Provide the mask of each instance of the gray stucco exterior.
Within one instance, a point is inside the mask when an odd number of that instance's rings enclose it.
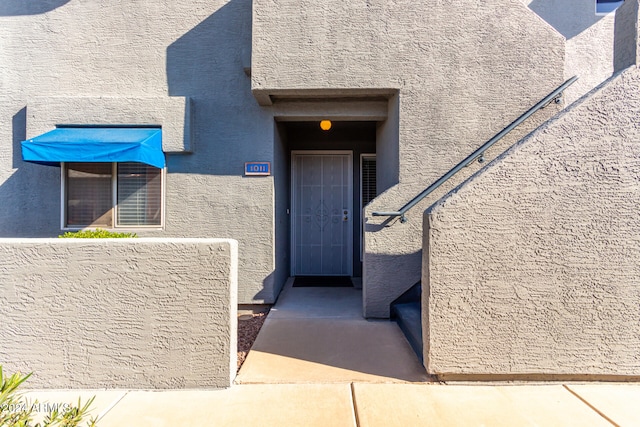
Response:
[[[640,242],[637,231],[640,227],[637,204],[640,193],[640,126],[637,119],[640,114],[640,70],[635,66],[612,79],[516,145],[454,191],[439,201],[425,213],[423,276],[423,327],[425,342],[424,358],[428,371],[443,378],[490,375],[518,376],[553,375],[589,375],[593,377],[640,377],[640,332],[638,319]]]
[[[628,1],[619,9],[616,19],[616,68],[628,66],[504,153],[428,209],[424,214],[423,291],[423,319],[424,358],[427,371],[443,379],[470,378],[575,378],[637,380],[640,376],[638,313],[638,293],[640,246],[638,235],[639,152],[640,76],[637,55],[638,0]]]
[[[577,70],[581,84],[565,95],[565,104],[552,105],[538,113],[486,155],[488,161],[617,70],[633,55],[615,43],[627,34],[615,16],[591,17],[592,3],[576,0],[568,7],[555,0],[507,0],[444,2],[387,1],[225,0],[179,2],[140,0],[133,4],[64,0],[26,3],[18,0],[5,0],[0,7],[0,201],[0,237],[53,237],[61,232],[61,181],[59,168],[22,162],[19,142],[51,129],[57,124],[150,124],[162,126],[166,164],[163,227],[135,229],[141,237],[210,237],[235,239],[238,243],[238,302],[243,303],[273,303],[291,271],[291,150],[326,148],[376,152],[378,197],[362,211],[353,214],[354,272],[363,278],[363,312],[366,317],[389,317],[389,304],[422,277],[422,211],[480,168],[476,164],[411,211],[405,224],[371,215],[373,211],[397,209]],[[311,136],[320,118],[343,122],[351,134],[364,123],[375,129],[374,138],[336,138],[327,145]],[[272,176],[247,177],[243,173],[245,161],[271,162]],[[364,263],[359,264],[359,228],[364,224]],[[582,13],[558,13],[577,7]]]
[[[57,124],[154,124],[162,126],[167,163],[164,228],[156,230],[134,230],[143,237],[231,237],[239,241],[240,273],[239,301],[273,303],[282,283],[274,283],[274,177],[243,177],[244,161],[274,161],[273,117],[259,107],[250,92],[250,80],[243,70],[251,49],[251,0],[228,1],[164,2],[113,3],[107,4],[78,1],[47,2],[48,7],[16,1],[3,2],[0,10],[0,86],[2,93],[0,108],[0,200],[9,202],[0,204],[0,235],[6,237],[53,237],[60,234],[60,168],[25,163],[21,160],[20,141],[51,129]]]
[[[595,0],[521,0],[565,38],[565,59],[564,74],[566,79],[576,75],[580,77],[578,81],[565,92],[565,99],[567,105],[573,102],[611,76],[614,70],[614,54],[616,14],[600,15],[595,13],[596,4]]]

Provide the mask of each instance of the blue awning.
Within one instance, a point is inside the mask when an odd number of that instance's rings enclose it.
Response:
[[[164,169],[165,163],[164,154],[162,150],[162,132],[159,128],[117,127],[59,127],[46,133],[22,142],[22,156],[25,161],[49,164],[61,162],[138,162]]]

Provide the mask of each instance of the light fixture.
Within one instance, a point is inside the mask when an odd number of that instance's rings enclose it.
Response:
[[[320,123],[320,128],[325,131],[326,131],[330,130],[332,126],[332,122],[329,120],[322,120]]]

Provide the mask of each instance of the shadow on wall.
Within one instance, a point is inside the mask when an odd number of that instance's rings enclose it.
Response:
[[[365,263],[363,275],[365,279],[362,285],[366,288],[364,292],[365,317],[370,319],[377,318],[390,318],[390,304],[422,279],[422,269],[423,249],[415,251],[393,254],[368,252],[365,256]]]
[[[632,2],[627,2],[620,8],[615,17],[614,38],[614,73],[621,71],[633,65],[637,65],[638,57],[637,58],[638,40],[638,29],[637,25],[638,19],[638,5],[636,1]]]
[[[279,295],[282,288],[288,277],[288,275],[283,277],[278,278],[278,276],[275,271],[273,271],[263,279],[263,285],[259,291],[252,296],[252,300],[263,300],[268,302],[266,303],[275,303]]]
[[[25,106],[12,117],[12,168],[16,169],[26,164],[22,160],[21,141],[26,140],[26,117],[27,109]]]
[[[12,119],[12,167],[17,170],[0,185],[0,219],[0,237],[54,237],[58,235],[60,216],[60,169],[56,167],[45,166],[22,161],[21,141],[26,140],[26,107],[16,113]],[[41,209],[32,209],[36,205]],[[56,230],[56,234],[52,234],[51,230]]]
[[[259,144],[260,138],[269,132],[263,127],[268,115],[259,108],[251,92],[250,79],[243,70],[250,64],[252,5],[251,0],[231,0],[168,47],[166,54],[166,69],[169,95],[191,97],[193,108],[191,122],[193,128],[194,154],[168,157],[168,169],[170,173],[183,173],[217,175],[242,175],[245,158],[270,159],[273,154],[273,144]]]
[[[566,2],[566,0],[533,0],[528,7],[553,27],[568,40],[576,36],[592,26],[605,16],[595,14],[595,0],[588,2]],[[585,7],[587,4],[591,7]]]
[[[391,291],[390,295],[395,294],[388,303],[394,300],[419,281],[421,280],[422,274],[422,269],[423,249],[418,250],[405,253],[391,254],[370,252],[366,254],[366,259],[370,267],[370,272],[377,273],[379,269],[391,269],[396,272],[396,277],[397,281],[393,285],[399,285],[396,289],[392,289],[385,285],[385,289]]]
[[[42,14],[51,11],[64,5],[71,0],[2,0],[0,3],[0,16],[10,16],[31,15]]]
[[[243,52],[249,53],[251,48],[251,22],[252,4],[250,0],[231,0],[207,18],[167,47],[166,67],[169,96],[188,96],[197,98],[218,97],[226,97],[230,94],[237,95],[237,88],[247,80],[243,70]]]

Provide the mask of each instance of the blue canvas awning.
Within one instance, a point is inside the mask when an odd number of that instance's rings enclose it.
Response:
[[[27,140],[22,141],[22,156],[25,161],[49,164],[56,164],[60,162],[138,162],[164,169],[165,163],[164,154],[162,150],[162,132],[160,128],[118,127],[87,127],[59,127],[49,132]]]

